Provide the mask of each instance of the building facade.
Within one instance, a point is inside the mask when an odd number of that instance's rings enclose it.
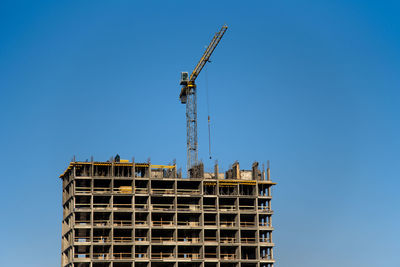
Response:
[[[209,267],[272,267],[274,263],[272,233],[271,187],[276,184],[270,180],[269,169],[260,171],[256,161],[250,170],[240,170],[237,161],[226,173],[220,173],[217,164],[213,173],[207,173],[201,164],[192,170],[189,178],[182,178],[175,165],[153,165],[149,163],[137,163],[118,159],[107,162],[71,162],[66,170],[60,177],[63,182],[63,207],[61,267],[157,267],[165,266],[175,267],[186,266]]]

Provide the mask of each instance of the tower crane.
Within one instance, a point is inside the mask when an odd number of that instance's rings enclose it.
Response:
[[[186,104],[186,114],[187,136],[187,171],[188,171],[198,164],[198,151],[197,128],[197,109],[196,90],[196,86],[195,81],[196,79],[207,62],[210,62],[209,59],[214,50],[222,38],[226,31],[228,27],[224,24],[221,29],[214,36],[211,42],[206,49],[203,55],[190,75],[190,78],[188,72],[181,72],[181,78],[180,85],[182,85],[181,91],[179,97],[182,104]]]

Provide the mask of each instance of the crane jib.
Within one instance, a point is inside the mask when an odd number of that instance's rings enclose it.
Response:
[[[215,34],[211,42],[204,53],[200,60],[194,69],[190,76],[190,81],[195,81],[195,80],[203,68],[206,63],[207,62],[208,62],[211,55],[225,33],[228,27],[225,25],[223,26],[222,26],[221,30]]]

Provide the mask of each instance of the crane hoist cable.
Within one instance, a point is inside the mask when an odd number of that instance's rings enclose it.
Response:
[[[205,72],[205,76],[206,94],[207,109],[208,127],[208,132],[209,150],[209,159],[212,159],[211,148],[211,132],[210,127],[211,129],[210,122],[210,116],[209,93],[208,76],[208,72],[206,67]]]

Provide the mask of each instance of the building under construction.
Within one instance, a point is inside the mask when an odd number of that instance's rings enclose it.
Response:
[[[272,267],[274,263],[272,233],[271,187],[276,184],[270,180],[269,169],[261,171],[256,161],[249,170],[241,170],[237,161],[228,171],[220,173],[217,164],[213,173],[204,172],[202,163],[191,169],[188,178],[184,178],[174,165],[153,165],[149,162],[145,163],[137,163],[116,158],[107,162],[71,162],[66,170],[61,176],[63,188],[62,254],[61,267],[147,267],[164,266],[179,267],[183,266],[212,267]]]

